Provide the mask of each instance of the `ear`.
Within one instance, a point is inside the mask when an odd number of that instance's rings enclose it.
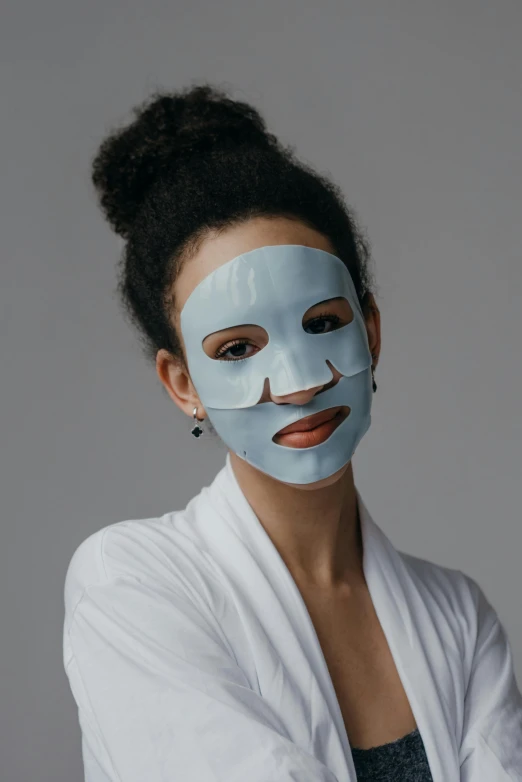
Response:
[[[380,311],[375,301],[374,295],[369,293],[366,298],[365,305],[363,309],[368,338],[369,345],[372,356],[376,357],[372,360],[372,365],[375,369],[379,360],[381,348],[381,328]]]
[[[201,420],[205,418],[206,414],[189,374],[181,359],[174,356],[164,349],[158,351],[156,358],[156,368],[158,376],[170,397],[181,410],[192,418],[195,406],[197,409],[197,418]]]

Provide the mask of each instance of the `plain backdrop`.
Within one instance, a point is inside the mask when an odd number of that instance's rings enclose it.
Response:
[[[181,509],[223,466],[226,450],[219,440],[190,436],[191,423],[165,394],[153,366],[146,363],[115,296],[116,268],[122,245],[103,220],[90,185],[90,161],[106,131],[131,118],[131,108],[158,88],[177,89],[205,79],[254,104],[283,142],[294,144],[300,157],[339,183],[372,241],[383,337],[371,427],[354,456],[355,480],[375,520],[398,549],[465,572],[477,580],[496,609],[510,637],[519,683],[522,678],[521,556],[522,552],[522,295],[521,232],[522,202],[522,6],[515,0],[339,1],[137,0],[9,0],[1,10],[1,190],[1,524],[0,779],[4,782],[82,782],[83,772],[77,712],[62,664],[63,586],[69,559],[82,540],[106,524]]]

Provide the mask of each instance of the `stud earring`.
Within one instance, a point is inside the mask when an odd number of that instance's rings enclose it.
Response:
[[[193,429],[192,427],[191,433],[197,438],[203,433],[203,429],[199,426],[198,421],[199,420],[204,420],[202,419],[197,419],[197,407],[195,407],[193,412],[194,424]]]

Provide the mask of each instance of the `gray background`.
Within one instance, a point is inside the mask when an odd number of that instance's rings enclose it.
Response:
[[[157,87],[178,88],[202,78],[217,82],[261,109],[271,129],[308,161],[338,181],[372,239],[384,336],[372,427],[353,458],[356,481],[376,521],[398,548],[467,573],[479,581],[508,630],[520,682],[522,678],[521,558],[521,352],[522,50],[522,6],[514,0],[442,2],[348,0],[312,2],[112,0],[16,0],[2,7],[0,56],[2,61],[1,392],[1,683],[0,778],[6,782],[78,782],[83,779],[78,715],[62,665],[63,582],[72,551],[93,531],[118,520],[156,515],[182,507],[223,465],[225,446],[190,437],[190,422],[165,395],[153,367],[147,365],[114,297],[116,263],[121,246],[97,210],[89,179],[89,161],[106,130],[131,116],[129,109]]]

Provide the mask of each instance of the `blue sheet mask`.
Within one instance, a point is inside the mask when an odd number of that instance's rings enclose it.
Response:
[[[345,265],[338,257],[322,250],[299,245],[276,245],[262,247],[238,256],[214,270],[195,287],[181,311],[180,321],[191,378],[210,421],[225,444],[239,456],[261,471],[281,481],[298,484],[312,483],[330,476],[350,461],[358,444],[370,426],[372,397],[371,356],[364,319],[351,277]],[[324,442],[308,448],[297,448],[276,444],[272,439],[278,431],[302,418],[339,405],[350,406],[350,413]],[[243,359],[214,359],[204,351],[203,342],[207,336],[220,330],[247,324],[261,326],[268,334],[268,344]],[[302,318],[310,307],[335,297],[346,297],[354,314],[352,321],[331,331],[313,334],[305,331]],[[272,395],[281,396],[328,384],[333,376],[326,359],[343,375],[332,388],[319,392],[306,404],[277,404],[271,401],[258,403],[263,393],[265,377],[269,379]]]

